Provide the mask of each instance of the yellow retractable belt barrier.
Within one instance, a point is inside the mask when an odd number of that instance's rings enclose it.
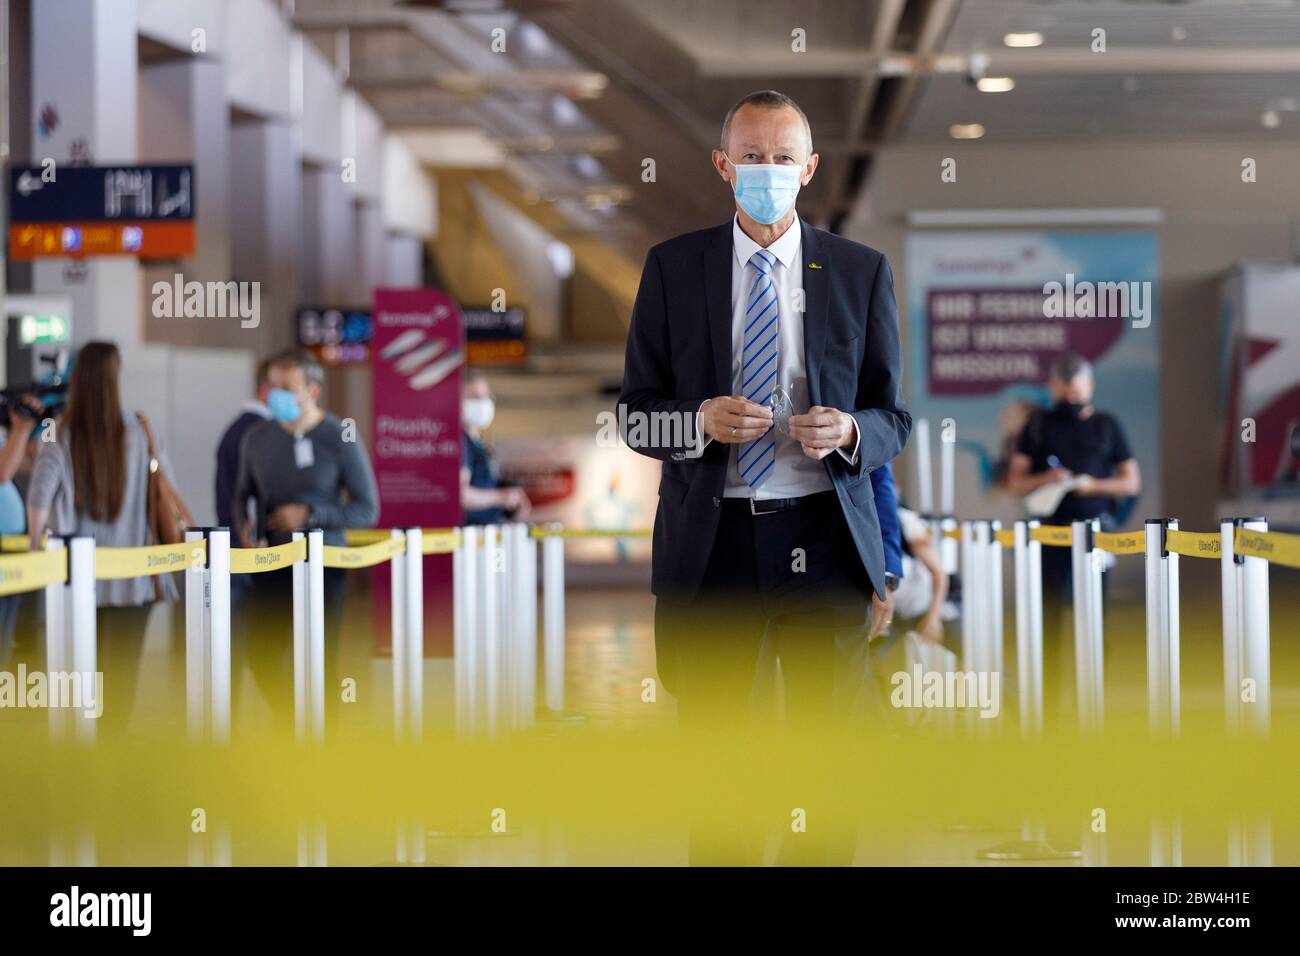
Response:
[[[558,529],[539,527],[535,527],[529,530],[532,538],[540,538],[557,537],[566,539],[587,538],[615,538],[652,537],[652,529]]]
[[[994,536],[996,541],[1004,547],[1014,547],[1015,538],[1013,529],[1001,529],[996,531]]]
[[[192,563],[202,564],[206,558],[206,542],[202,540],[190,542],[130,548],[113,548],[107,547],[95,549],[95,576],[97,580],[106,580],[153,576],[183,570]]]
[[[307,560],[307,541],[303,539],[277,546],[257,549],[231,548],[230,553],[230,570],[232,574],[257,573],[276,570]]]
[[[323,546],[323,563],[325,567],[336,568],[362,568],[371,567],[388,561],[395,555],[405,553],[406,547],[404,538],[389,537],[367,545],[356,547]]]
[[[955,540],[960,540],[961,536],[960,529],[956,528],[942,530],[943,537]]]
[[[1218,558],[1221,553],[1221,544],[1220,535],[1216,532],[1204,533],[1175,530],[1171,529],[1166,532],[1166,550],[1188,557],[1209,558]]]
[[[422,553],[426,555],[451,553],[456,550],[460,543],[460,534],[458,529],[429,529],[422,532]]]
[[[1113,554],[1145,554],[1145,535],[1141,532],[1125,532],[1113,533],[1099,532],[1094,535],[1095,547]]]
[[[26,535],[4,535],[0,537],[0,550],[7,552],[27,551],[30,550],[30,538]]]
[[[1234,554],[1258,557],[1293,568],[1300,568],[1300,536],[1275,532],[1256,532],[1238,528],[1234,537]]]
[[[66,582],[68,558],[66,550],[61,548],[53,551],[40,551],[0,556],[0,597],[37,590],[49,584]]]
[[[1068,526],[1043,525],[1029,530],[1031,539],[1047,546],[1068,547],[1072,546],[1072,529]]]
[[[345,532],[345,539],[348,547],[360,547],[391,539],[390,530],[386,529],[350,529]]]

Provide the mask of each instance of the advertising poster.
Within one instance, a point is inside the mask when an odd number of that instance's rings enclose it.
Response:
[[[1158,245],[1154,234],[1137,232],[996,232],[913,233],[906,246],[907,394],[913,416],[930,420],[937,468],[941,423],[952,418],[956,428],[956,512],[1008,521],[1024,517],[1020,501],[1000,491],[996,483],[1009,446],[1034,407],[1050,404],[1047,382],[1054,358],[1067,351],[1080,354],[1094,364],[1097,407],[1119,418],[1142,470],[1144,492],[1126,521],[1127,527],[1158,511],[1159,466]],[[915,489],[902,487],[903,494],[915,502]]]
[[[462,324],[458,307],[444,292],[427,289],[375,290],[373,305],[373,458],[380,501],[379,527],[445,528],[460,525],[459,479],[461,456],[461,371],[463,364]],[[451,555],[437,555],[424,558],[426,653],[449,654],[452,589]],[[382,565],[375,579],[376,649],[387,652],[390,643],[388,565]]]

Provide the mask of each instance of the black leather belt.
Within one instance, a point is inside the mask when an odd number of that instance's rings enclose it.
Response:
[[[746,507],[750,514],[758,516],[793,510],[817,504],[828,503],[836,497],[834,490],[804,496],[778,499],[736,498],[725,498],[726,504],[736,507]]]

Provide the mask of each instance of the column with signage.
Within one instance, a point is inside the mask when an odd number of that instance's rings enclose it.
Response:
[[[373,382],[373,458],[380,499],[380,526],[442,528],[461,524],[460,475],[462,448],[460,413],[463,354],[462,318],[456,305],[445,293],[432,289],[378,289],[374,293],[372,356]],[[436,555],[424,559],[426,653],[449,654],[452,589],[451,555]],[[377,607],[376,650],[386,651],[389,638],[387,607]],[[376,606],[383,605],[389,593],[384,576],[378,575],[375,587]]]

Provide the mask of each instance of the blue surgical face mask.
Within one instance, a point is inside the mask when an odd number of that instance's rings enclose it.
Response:
[[[763,164],[747,164],[739,165],[732,162],[736,174],[734,188],[736,200],[741,209],[752,219],[763,224],[772,224],[781,219],[793,206],[801,185],[802,165]]]
[[[273,388],[268,391],[267,405],[274,420],[285,422],[296,421],[301,415],[301,408],[297,396],[292,392],[279,388]]]

